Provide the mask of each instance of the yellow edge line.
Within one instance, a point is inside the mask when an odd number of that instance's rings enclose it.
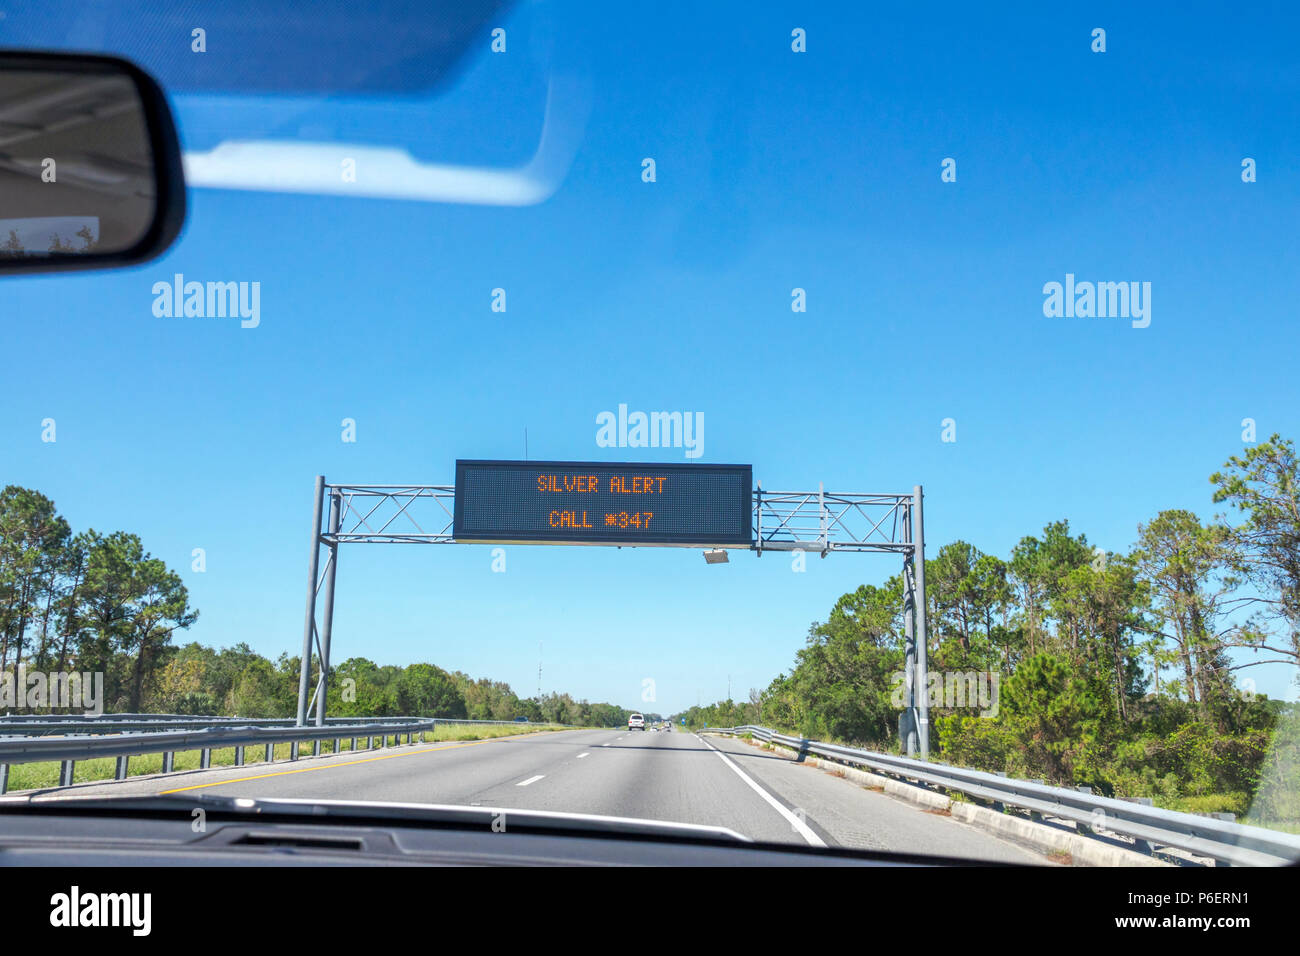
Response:
[[[415,750],[313,767],[308,767],[262,774],[161,791],[157,795],[172,794],[211,787],[288,775],[343,767],[408,756],[420,755],[450,749],[458,749],[497,741],[514,740],[538,736],[535,733],[488,738],[436,747],[425,750]]]

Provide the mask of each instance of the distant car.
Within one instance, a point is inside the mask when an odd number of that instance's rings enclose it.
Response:
[[[514,720],[514,722],[529,722],[529,718],[525,716],[517,716]]]
[[[634,713],[629,716],[628,721],[628,731],[636,729],[643,731],[645,730],[645,720],[644,716],[638,713]]]

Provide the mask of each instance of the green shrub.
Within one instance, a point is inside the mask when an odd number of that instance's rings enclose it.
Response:
[[[998,720],[956,715],[937,718],[935,722],[938,747],[937,759],[987,771],[1019,775],[1024,772],[1023,754],[1016,732],[1008,725]]]

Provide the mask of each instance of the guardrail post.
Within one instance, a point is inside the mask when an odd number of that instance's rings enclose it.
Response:
[[[211,748],[206,748],[201,750],[200,765],[200,769],[209,769],[211,765]]]
[[[367,736],[367,749],[374,749],[374,736]]]
[[[1075,829],[1078,834],[1091,837],[1099,838],[1099,834],[1095,830],[1090,824],[1080,821],[1076,821]],[[1090,786],[1080,785],[1073,788],[1077,791],[1090,796],[1093,792]]]
[[[318,738],[318,740],[313,741],[313,756],[319,757],[321,754],[321,742]]]
[[[5,764],[0,764],[0,795],[6,794],[9,775],[9,765]]]
[[[337,738],[333,740],[333,748],[332,752],[337,755],[341,750],[341,740]]]
[[[59,785],[62,787],[67,787],[72,785],[75,766],[75,761],[69,760],[61,761],[60,770]]]
[[[173,772],[174,766],[174,757],[175,755],[173,751],[168,751],[163,753],[163,762],[162,773],[169,773]]]
[[[995,812],[1002,813],[1006,812],[1005,806],[1002,801],[994,800],[989,801],[990,806]],[[1008,778],[1009,774],[1005,771],[994,771],[995,774],[1003,778]]]
[[[265,761],[269,763],[274,763],[274,743],[268,743],[265,748]]]
[[[357,738],[353,736],[350,740],[350,752],[356,753],[357,748]]]
[[[299,745],[298,741],[293,741],[291,744],[290,761],[297,761],[299,754]]]
[[[243,745],[240,745],[235,747],[234,761],[236,766],[243,766],[245,758],[244,753],[245,749]]]

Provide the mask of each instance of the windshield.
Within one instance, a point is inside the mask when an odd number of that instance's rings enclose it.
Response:
[[[309,22],[282,4],[32,6],[4,19],[6,45],[121,54],[158,78],[176,115],[189,193],[185,232],[163,259],[121,271],[5,281],[6,400],[0,408],[0,739],[253,728],[246,741],[7,763],[6,792],[169,793],[534,809],[725,828],[753,841],[1048,865],[1158,860],[1212,866],[1215,852],[1183,837],[1191,817],[1216,824],[1228,860],[1251,827],[1300,841],[1300,474],[1295,302],[1295,17],[1240,11],[1219,22],[1123,9],[1095,25],[1057,12],[682,4],[628,9],[555,2],[320,5]],[[1123,815],[1168,810],[1156,839]],[[1067,852],[1034,827],[1081,838]],[[1015,818],[1016,838],[982,814]]]

